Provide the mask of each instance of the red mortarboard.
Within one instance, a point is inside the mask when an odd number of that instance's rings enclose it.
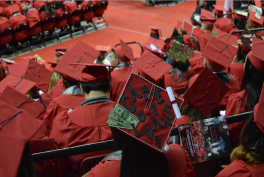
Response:
[[[211,37],[202,54],[206,59],[209,64],[215,68],[220,68],[224,67],[228,68],[237,52],[238,49],[224,41],[218,39],[214,37]]]
[[[214,23],[216,19],[212,17],[212,12],[202,9],[201,8],[201,13],[200,18],[203,23],[207,25],[212,26]]]
[[[219,18],[214,24],[214,27],[216,27],[221,30],[227,33],[229,33],[233,28],[233,24],[231,20],[227,18],[223,17]]]
[[[51,65],[50,66],[49,70],[52,72],[54,72],[56,65],[57,67],[57,62],[55,61],[51,62],[46,62]]]
[[[23,136],[14,136],[0,133],[0,140],[1,138],[0,145],[1,149],[0,153],[2,164],[1,162],[0,169],[0,176],[16,177],[20,166],[21,161],[24,151],[25,146],[28,140],[28,138]]]
[[[201,9],[200,19],[211,17],[212,17],[212,12],[209,11],[204,9]]]
[[[119,58],[123,61],[127,63],[131,62],[129,61],[132,60],[133,62],[134,58],[134,57],[133,53],[132,48],[127,45],[124,41],[120,39],[120,45],[116,47],[113,49]]]
[[[159,39],[156,39],[152,37],[150,37],[146,43],[144,45],[146,48],[154,53],[159,54],[166,54],[162,51],[165,44],[165,42]]]
[[[0,100],[3,101],[16,108],[20,111],[22,111],[28,115],[34,118],[38,118],[38,117],[45,109],[45,108],[42,104],[35,101],[31,98],[28,97],[20,92],[9,86],[7,86],[4,90],[0,96]],[[9,98],[12,96],[12,99]],[[33,108],[35,109],[32,109]]]
[[[226,11],[226,9],[224,7],[216,5],[213,5],[214,9],[213,12],[218,15],[223,16],[224,11]]]
[[[86,62],[89,63],[94,63],[94,62],[100,54],[101,53],[92,47],[81,41],[77,41],[77,42],[71,50],[71,52],[74,52],[80,55],[86,54],[85,55],[87,56],[86,59],[90,59],[90,62]],[[83,61],[82,62],[83,64]]]
[[[36,85],[36,83],[29,80],[18,77],[14,75],[11,74],[9,75],[0,82],[0,93],[2,93],[6,87],[7,86],[13,87],[15,89],[23,94],[25,94]],[[9,96],[10,98],[10,95]]]
[[[258,28],[260,24],[262,27],[264,19],[264,18],[257,13],[250,11],[249,12],[248,22],[255,28]]]
[[[67,48],[62,48],[58,49],[55,49],[55,51],[54,55],[64,55],[64,54],[67,50]]]
[[[206,67],[204,67],[204,68],[199,75],[196,75],[192,77],[189,83],[189,87],[185,94],[184,93],[184,98],[193,106],[203,115],[208,118],[210,115],[215,109],[228,91],[229,90],[225,83],[218,78],[215,74]]]
[[[238,37],[225,32],[218,29],[219,28],[214,27],[214,30],[217,34],[217,38],[226,42],[229,44],[236,46],[238,45],[238,41],[237,43]]]
[[[264,112],[264,108],[263,110],[264,104],[264,83],[262,89],[261,94],[259,99],[259,103],[256,104],[253,111],[254,115],[254,121],[262,132],[264,133],[264,118],[263,120]]]
[[[81,76],[80,81],[87,82],[99,82],[105,80],[110,79],[109,71],[108,71],[106,67],[113,68],[118,67],[120,66],[109,65],[97,64],[79,63],[74,63],[77,65],[81,65],[85,67],[83,68]]]
[[[173,67],[167,63],[163,60],[161,59],[151,52],[146,50],[140,58],[133,63],[134,65],[135,66],[140,69],[141,72],[139,73],[146,75],[150,77],[152,79],[149,81],[153,81],[154,79],[154,83],[157,83],[162,76]],[[142,73],[143,72],[145,73]]]
[[[192,35],[193,33],[193,25],[191,25],[188,21],[184,20],[183,23],[182,29],[185,30],[188,35]]]
[[[151,33],[154,34],[159,34],[159,30],[161,30],[161,27],[155,26],[149,26],[147,27],[151,29]]]
[[[259,70],[260,72],[264,74],[264,57],[263,53],[264,47],[264,41],[255,37],[253,37],[252,40],[252,52],[251,50],[248,54],[249,59],[255,68]]]
[[[143,78],[133,73],[131,73],[129,78],[119,99],[115,107],[112,111],[109,116],[108,123],[109,126],[118,128],[122,132],[130,136],[156,150],[159,152],[166,152],[166,144],[168,141],[170,132],[176,120],[176,117],[167,91],[149,82]]]
[[[44,92],[47,92],[48,90],[50,79],[52,75],[52,71],[51,73],[47,68],[44,67],[34,60],[25,60],[20,63],[16,65],[9,70],[11,72],[9,73],[17,76],[20,77],[24,76],[23,77],[23,78],[34,82],[36,83],[36,87]]]
[[[258,35],[253,32],[246,29],[245,28],[241,35],[239,41],[238,39],[239,43],[239,47],[241,47],[243,51],[246,51],[244,52],[249,53],[251,51],[252,47],[252,37],[256,37],[260,39],[261,39],[261,36]]]
[[[111,47],[109,46],[96,45],[95,49],[99,51],[100,53],[100,55],[105,55],[105,53],[109,53],[111,51]]]
[[[248,17],[248,12],[242,11],[236,11],[235,16],[235,18],[237,18],[242,20],[246,19],[247,15]]]
[[[55,68],[55,72],[62,74],[65,78],[74,81],[79,81],[81,78],[82,70],[86,67],[83,65],[72,65],[75,63],[90,63],[92,64],[93,62],[89,56],[83,53],[76,53],[72,51],[66,51],[62,58]]]

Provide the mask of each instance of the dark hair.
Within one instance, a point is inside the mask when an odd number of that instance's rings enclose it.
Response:
[[[252,114],[245,126],[241,134],[240,139],[240,146],[239,146],[235,149],[234,150],[231,155],[231,161],[236,160],[241,160],[245,162],[246,163],[251,164],[264,163],[264,148],[263,150],[264,144],[264,134],[254,122],[254,115]]]
[[[49,5],[43,5],[42,8],[43,6],[43,11],[45,15],[49,17],[55,15],[56,15],[56,10],[51,7],[53,6]]]
[[[2,81],[6,76],[5,69],[1,64],[0,66],[0,81]]]
[[[234,24],[234,28],[238,28],[239,30],[243,30],[245,27],[247,21],[245,18],[244,20],[234,17],[233,20]]]
[[[28,141],[25,146],[24,150],[20,163],[19,169],[17,175],[17,177],[34,177],[33,162],[31,154],[30,145]]]
[[[247,54],[249,53],[246,52],[239,46],[237,53],[237,62],[242,61],[244,64]]]
[[[159,39],[159,34],[156,34],[150,33],[150,37],[152,37],[156,39]]]
[[[185,62],[181,62],[181,61],[177,64],[172,61],[171,60],[172,59],[167,60],[167,63],[173,66],[173,69],[167,72],[171,74],[171,77],[174,82],[177,80],[179,81],[177,82],[178,84],[182,81],[183,75],[187,75],[185,73],[188,69],[190,65],[190,62],[188,60]],[[175,71],[176,72],[178,73],[178,78],[175,80],[173,79]]]
[[[64,77],[62,73],[61,75],[63,79],[63,84],[65,88],[65,89],[69,88],[69,87],[74,85],[78,85],[78,81],[75,81],[67,79],[66,80],[65,75]]]
[[[110,79],[106,80],[105,80],[97,82],[86,82],[80,81],[80,85],[81,85],[84,92],[88,94],[91,92],[89,91],[101,91],[105,93],[108,91],[109,91],[110,87]]]
[[[244,76],[242,81],[241,90],[244,90],[245,88],[245,93],[243,98],[243,102],[245,102],[246,99],[247,101],[246,106],[249,111],[251,111],[253,110],[255,105],[259,102],[259,99],[261,92],[264,80],[264,74],[262,73],[254,67],[250,61],[250,60],[247,55],[247,58],[249,59],[246,60],[244,72]]]
[[[154,177],[159,177],[161,176],[166,177],[170,177],[170,171],[168,163],[165,155],[138,141],[114,128],[111,128],[114,140],[114,145],[116,150],[122,150],[122,157],[120,169],[120,177],[145,177],[149,176]]]

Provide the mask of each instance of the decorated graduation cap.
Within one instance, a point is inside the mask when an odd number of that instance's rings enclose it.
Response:
[[[260,36],[249,30],[245,29],[244,30],[241,35],[239,39],[238,38],[238,43],[240,48],[247,53],[249,53],[251,51],[252,47],[252,38],[255,37],[261,39],[261,36]]]
[[[262,89],[261,94],[259,99],[259,103],[256,104],[253,111],[254,117],[254,121],[262,132],[264,133],[264,118],[263,120],[264,112],[263,108],[264,104],[264,83]]]
[[[86,59],[90,59],[90,62],[87,63],[94,63],[94,62],[97,58],[99,55],[101,53],[92,47],[81,41],[77,41],[77,42],[71,50],[71,51],[76,53],[80,55],[86,54],[85,55],[87,56]]]
[[[240,20],[245,20],[248,15],[248,12],[242,11],[236,11],[235,14],[235,18],[242,19]]]
[[[203,115],[208,118],[212,115],[211,114],[215,109],[228,91],[229,90],[225,83],[218,78],[215,74],[206,67],[204,67],[204,68],[199,75],[196,75],[191,78],[189,83],[189,87],[187,91],[185,92],[184,97],[189,103],[193,106]]]
[[[214,9],[213,12],[218,15],[221,16],[223,16],[224,11],[226,11],[226,9],[224,7],[216,5],[213,5]]]
[[[30,116],[34,118],[38,118],[40,114],[44,111],[45,111],[45,107],[40,103],[37,102],[31,98],[28,97],[24,94],[13,88],[14,87],[7,86],[4,90],[0,96],[0,100],[5,102],[13,107],[17,108],[20,111],[22,111]],[[12,99],[9,98],[12,97]],[[33,108],[35,109],[32,109]]]
[[[202,53],[205,58],[210,65],[215,68],[220,68],[224,67],[228,68],[237,52],[238,49],[235,47],[227,43],[226,41],[220,40],[214,37],[211,37],[207,45]]]
[[[216,19],[212,17],[212,12],[208,11],[204,9],[201,9],[201,13],[200,20],[205,24],[209,26],[212,26],[214,23]]]
[[[193,52],[193,50],[188,46],[183,44],[178,41],[174,40],[171,46],[169,52],[168,50],[168,55],[172,61],[176,64],[180,64],[178,63],[181,62],[185,63],[191,56]]]
[[[67,48],[59,48],[57,49],[53,49],[55,50],[54,55],[64,55],[67,50]]]
[[[231,20],[227,18],[221,17],[223,18],[219,18],[214,24],[214,28],[215,27],[227,33],[229,33],[233,28],[233,24],[232,20]]]
[[[264,41],[260,39],[253,37],[252,46],[252,52],[251,50],[248,54],[248,57],[254,67],[262,73],[264,74],[264,58],[263,54],[264,46]]]
[[[217,37],[217,38],[226,42],[229,44],[236,46],[238,46],[238,41],[237,43],[238,38],[237,36],[230,34],[218,29],[219,28],[214,28],[215,29],[213,29],[215,33],[216,31]]]
[[[104,56],[105,54],[110,52],[111,51],[111,47],[109,46],[96,45],[95,49],[100,52],[100,55]]]
[[[132,48],[127,45],[129,44],[127,44],[122,40],[120,38],[120,45],[119,45],[113,49],[113,50],[121,60],[127,63],[130,63],[131,59],[132,61],[134,60],[134,56],[133,53]]]
[[[151,29],[151,34],[155,35],[159,35],[159,37],[163,36],[161,34],[161,27],[155,26],[149,26],[147,27]]]
[[[249,11],[248,23],[249,22],[254,28],[258,28],[261,24],[262,27],[264,19],[264,18],[257,13],[253,12],[254,11]]]
[[[81,77],[82,73],[82,70],[86,67],[83,65],[76,65],[79,63],[91,63],[92,65],[93,61],[89,56],[83,53],[77,53],[71,50],[72,51],[66,51],[61,60],[57,65],[54,70],[56,72],[61,74],[67,79],[73,81],[79,81]]]
[[[42,90],[43,92],[47,92],[48,90],[50,79],[52,75],[52,72],[51,72],[46,68],[41,65],[37,62],[33,60],[29,59],[27,59],[16,65],[9,70],[10,74],[12,74],[19,77],[23,77],[23,79],[26,79],[36,83],[37,90],[38,92],[38,89]]]
[[[4,89],[8,86],[9,86],[22,93],[23,94],[25,94],[30,90],[36,85],[36,83],[32,81],[31,81],[11,74],[6,77],[0,82],[0,94],[3,93]],[[9,97],[10,99],[10,94]]]
[[[115,107],[109,115],[108,124],[109,126],[114,127],[124,133],[154,149],[162,153],[166,152],[169,135],[175,122],[177,118],[181,118],[175,116],[175,111],[172,105],[175,104],[180,108],[183,100],[173,95],[172,90],[170,93],[173,98],[173,102],[171,99],[167,91],[158,86],[135,74],[131,73],[129,78],[119,99]]]
[[[162,55],[166,54],[162,51],[165,44],[165,42],[161,40],[156,39],[152,37],[150,37],[146,43],[144,44],[144,48],[145,47],[149,50],[155,54],[164,54]]]

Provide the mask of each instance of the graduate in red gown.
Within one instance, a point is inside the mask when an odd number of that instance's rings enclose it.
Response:
[[[120,96],[128,98],[124,101],[120,100],[109,116],[108,123],[111,128],[114,140],[115,152],[108,155],[97,165],[93,168],[84,176],[91,177],[104,177],[108,176],[115,177],[123,176],[138,177],[148,176],[157,177],[161,176],[166,177],[194,177],[193,169],[188,154],[181,145],[173,144],[167,145],[167,142],[171,127],[176,118],[171,106],[169,110],[171,117],[168,121],[164,129],[162,121],[158,119],[159,115],[169,114],[164,111],[164,104],[169,105],[171,104],[166,91],[158,92],[160,93],[159,98],[162,99],[162,103],[156,105],[157,99],[153,98],[153,104],[155,101],[155,112],[149,111],[149,112],[144,107],[146,103],[145,99],[152,99],[152,97],[143,99],[141,88],[147,85],[148,89],[152,87],[152,84],[146,84],[147,80],[141,79],[134,75],[135,79],[138,79],[136,85],[134,85],[133,79],[129,81],[130,84],[125,87],[125,93]],[[143,119],[136,124],[128,124],[132,120],[121,121],[121,127],[114,123],[114,115],[118,113],[117,107],[124,109],[120,119],[124,120],[127,116],[132,116],[131,112],[126,109],[124,105],[132,100],[133,98],[134,100],[133,104],[138,112],[134,111],[133,115],[141,114]],[[144,133],[142,131],[145,127],[149,127],[150,134]],[[134,99],[132,95],[129,94],[130,91],[137,94],[136,99]],[[128,126],[135,127],[133,129],[125,126],[125,124]],[[151,119],[157,123],[155,124],[149,120]],[[154,130],[151,129],[154,125]],[[137,96],[141,98],[139,100]]]
[[[82,74],[80,80],[80,85],[81,89],[85,96],[85,100],[77,107],[73,111],[69,112],[65,111],[60,113],[54,118],[53,125],[51,132],[50,137],[54,138],[59,144],[60,148],[63,148],[81,145],[93,143],[107,140],[112,139],[112,136],[110,128],[107,124],[108,116],[115,104],[115,103],[109,99],[110,93],[110,77],[109,72],[106,67],[107,65],[88,64],[84,64],[85,68],[83,69]],[[75,156],[67,157],[67,161],[73,171],[71,172],[76,176],[78,176],[78,170],[83,159],[92,155],[99,154],[103,152],[96,152],[98,153],[82,154]]]
[[[225,8],[217,5],[213,5],[214,7],[214,9],[212,13],[213,13],[213,18],[217,19],[216,20],[214,24],[214,28],[215,27],[225,32],[229,33],[233,28],[233,24],[231,20],[227,18],[223,17],[223,15],[224,11],[228,11],[224,9]]]
[[[264,17],[259,15],[252,11],[249,11],[249,15],[248,20],[246,26],[247,29],[250,29],[259,28],[263,26],[263,23]],[[264,36],[264,32],[262,31],[260,31],[258,32],[255,33],[261,36]]]
[[[28,22],[26,17],[25,16],[20,14],[21,13],[17,11],[15,12],[10,16],[9,21],[10,27],[14,30],[20,25],[24,24]],[[27,29],[26,31],[22,31],[18,33],[17,32],[14,36],[14,40],[18,41],[26,38],[28,34],[28,33]]]
[[[233,19],[233,27],[232,31],[231,29],[229,33],[231,34],[236,31],[241,30],[243,30],[245,27],[247,20],[247,12],[244,12],[238,11],[235,13],[235,17]],[[237,33],[233,35],[237,36],[239,39],[240,37],[240,33]]]
[[[259,101],[260,102],[255,105],[252,116],[250,117],[243,130],[240,139],[240,145],[236,148],[235,148],[231,154],[230,159],[232,163],[220,172],[216,177],[255,177],[264,176],[264,162],[263,158],[264,126],[263,116],[264,116],[263,108],[264,104],[264,87],[262,89]]]
[[[258,103],[260,94],[264,79],[264,59],[262,54],[261,56],[262,47],[264,46],[264,42],[260,39],[253,37],[252,48],[252,52],[251,50],[246,58],[246,61],[244,67],[244,77],[242,83],[242,90],[238,93],[231,95],[228,100],[226,112],[226,116],[234,115],[250,111],[253,111],[254,106]],[[244,121],[228,125],[230,135],[232,134],[236,135],[232,143],[235,145],[238,141],[239,135],[244,125]]]
[[[22,13],[21,8],[18,4],[13,4],[11,5],[7,6],[9,7],[4,8],[3,13],[2,11],[2,15],[9,19],[15,12],[19,12]]]
[[[0,33],[6,29],[10,28],[10,26],[9,22],[7,18],[1,16],[1,8],[0,11]],[[13,35],[9,35],[7,36],[1,37],[0,40],[0,46],[5,44],[11,41],[13,37],[11,36]]]
[[[133,61],[134,59],[133,51],[132,50],[124,41],[120,40],[120,45],[112,49],[110,60],[111,65],[116,65],[120,67],[116,68],[115,68],[113,72],[111,72],[111,91],[110,96],[111,100],[116,102],[121,94],[127,80],[131,72],[138,74],[138,69],[131,65],[130,61]]]
[[[198,74],[202,71],[203,67],[203,63],[204,57],[201,52],[197,51],[199,52],[196,51],[195,53],[194,51],[189,60],[191,69],[192,69],[192,73],[194,74]]]
[[[78,6],[75,0],[66,0],[62,3],[65,5],[66,9],[66,11],[70,13],[70,14],[75,10],[79,7]]]

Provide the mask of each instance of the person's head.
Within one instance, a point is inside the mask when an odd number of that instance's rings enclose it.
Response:
[[[27,11],[29,9],[30,5],[28,4],[22,4],[21,7],[23,11]]]
[[[57,83],[62,77],[59,73],[53,72],[51,77],[49,85],[48,92],[52,90]]]
[[[206,57],[204,57],[203,64],[203,66],[208,68],[209,69],[213,72],[222,72],[224,70],[224,66],[223,66],[219,68],[214,67],[207,61]]]
[[[219,15],[217,14],[213,11],[212,13],[212,17],[216,19],[216,20],[222,17],[223,17],[223,15]]]
[[[204,23],[202,23],[201,28],[203,33],[204,33],[209,30],[210,31],[214,30],[213,29],[213,25],[207,25]]]
[[[66,89],[72,86],[80,84],[78,83],[79,82],[68,78],[67,78],[61,74],[61,75],[63,79],[63,84],[65,88]]]
[[[100,95],[104,94],[106,96],[110,97],[110,86],[111,82],[110,79],[106,79],[108,80],[105,80],[97,82],[88,82],[80,81],[80,85],[84,95],[85,95],[86,99],[89,98],[94,97],[98,97],[95,95],[99,95],[96,93],[100,93]]]
[[[200,7],[205,9],[208,5],[208,4],[207,0],[200,0],[199,3],[199,5]]]
[[[55,15],[56,15],[56,10],[54,8],[53,9],[51,5],[44,5],[43,7],[43,11],[46,16],[49,17]]]
[[[124,63],[126,63],[120,59],[114,50],[112,50],[112,52],[110,54],[110,58],[109,58],[111,66],[112,65],[118,65]]]
[[[111,127],[112,134],[114,139],[114,146],[115,150],[122,150],[122,158],[120,168],[120,176],[125,177],[146,177],[144,176],[159,177],[161,176],[166,177],[170,177],[170,170],[165,155],[136,140],[114,128]]]
[[[244,128],[241,134],[240,139],[240,145],[236,148],[235,148],[231,154],[230,159],[232,161],[237,160],[241,160],[248,164],[255,164],[264,163],[264,134],[257,125],[254,121],[254,116],[252,115],[249,119]]]
[[[241,19],[234,17],[233,20],[233,24],[234,28],[238,28],[239,30],[243,30],[245,27],[247,21],[245,20],[247,19]]]

